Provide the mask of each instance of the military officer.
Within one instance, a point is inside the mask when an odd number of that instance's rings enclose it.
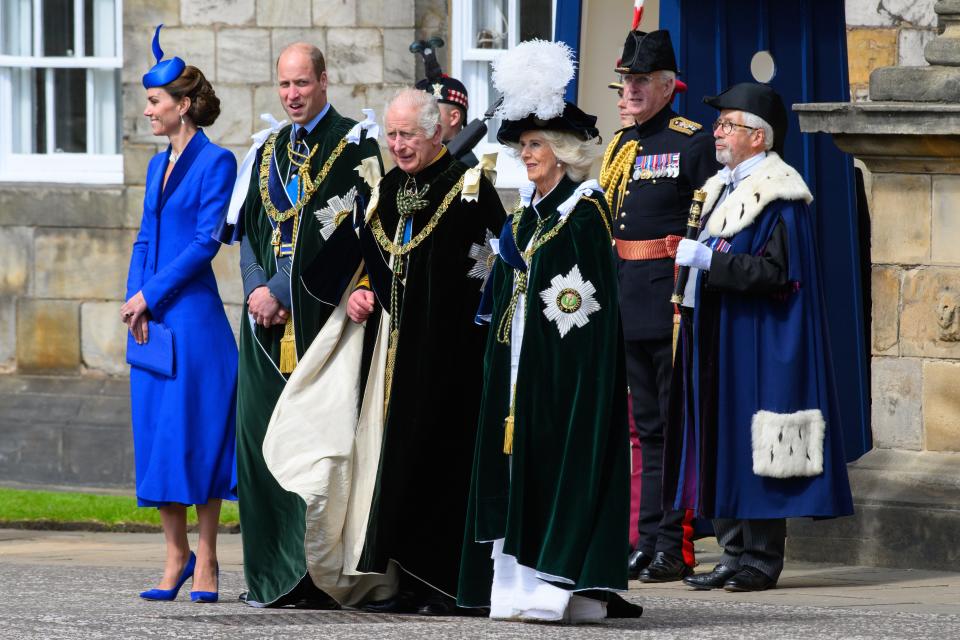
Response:
[[[676,247],[682,237],[693,192],[718,170],[711,134],[699,124],[680,116],[669,107],[677,87],[677,66],[669,32],[662,30],[647,33],[633,30],[627,36],[621,61],[615,70],[622,75],[625,107],[636,123],[617,132],[605,153],[600,179],[613,215],[628,377],[632,401],[632,413],[641,444],[642,472],[638,543],[629,560],[631,577],[646,582],[662,582],[682,579],[691,572],[693,563],[692,544],[684,548],[684,527],[690,532],[689,515],[683,511],[662,511],[663,440],[673,359],[672,340],[675,311],[670,301],[674,280],[674,258]]]

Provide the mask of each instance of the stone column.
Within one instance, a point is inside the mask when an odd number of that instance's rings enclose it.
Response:
[[[934,5],[942,33],[926,45],[924,53],[930,67],[883,67],[870,74],[869,102],[794,105],[804,133],[829,132],[839,148],[861,160],[870,174],[868,195],[871,224],[872,308],[871,369],[873,450],[849,466],[857,513],[854,517],[819,524],[791,523],[791,557],[904,567],[960,570],[960,547],[955,543],[960,524],[960,103],[960,0],[942,0]]]

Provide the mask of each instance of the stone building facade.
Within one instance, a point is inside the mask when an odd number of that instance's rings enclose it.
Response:
[[[0,372],[126,375],[124,328],[115,317],[122,296],[129,251],[139,223],[147,162],[162,146],[143,116],[142,74],[152,63],[149,45],[154,24],[164,23],[163,48],[204,70],[222,100],[222,115],[208,131],[211,139],[243,156],[251,133],[263,127],[258,115],[267,112],[283,117],[274,86],[276,56],[284,46],[299,39],[317,44],[326,54],[330,80],[329,99],[342,113],[358,118],[362,107],[372,106],[379,112],[390,92],[418,78],[417,62],[407,49],[413,39],[438,35],[449,40],[449,4],[444,0],[124,0],[123,5],[122,131],[123,183],[109,186],[82,186],[66,184],[27,185],[0,182]],[[853,98],[864,98],[870,70],[892,64],[923,64],[922,45],[936,33],[931,0],[846,0],[851,91]],[[223,248],[214,264],[229,317],[239,323],[241,292],[236,248]]]
[[[932,11],[935,0],[845,0],[849,73],[852,100],[859,101],[868,99],[869,75],[874,69],[891,66],[924,66],[928,64],[923,55],[924,46],[936,35],[936,14]]]

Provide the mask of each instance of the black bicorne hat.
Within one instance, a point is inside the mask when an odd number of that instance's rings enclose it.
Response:
[[[565,102],[563,111],[560,115],[547,120],[543,120],[531,114],[519,120],[504,120],[497,134],[497,139],[502,143],[518,143],[522,132],[534,130],[545,130],[566,132],[571,133],[584,140],[590,140],[599,136],[599,131],[596,125],[597,117],[584,112],[573,103]]]
[[[448,76],[443,76],[437,80],[431,81],[425,78],[416,83],[415,88],[428,92],[436,98],[438,102],[450,104],[460,107],[466,112],[468,108],[468,98],[467,91],[463,83],[456,79]]]
[[[768,85],[757,83],[746,82],[737,84],[732,86],[717,96],[704,96],[703,102],[719,110],[736,110],[754,114],[762,118],[771,125],[774,133],[773,151],[783,156],[784,142],[788,128],[788,118],[786,108],[780,95]]]
[[[623,74],[640,74],[663,70],[678,72],[675,55],[669,32],[665,30],[659,30],[648,33],[639,31],[629,31],[625,42],[621,59],[614,71]]]

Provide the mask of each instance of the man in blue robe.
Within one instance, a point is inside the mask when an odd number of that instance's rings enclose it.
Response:
[[[852,514],[852,500],[845,466],[813,221],[809,207],[812,197],[801,176],[781,159],[788,115],[780,96],[766,85],[742,83],[703,101],[721,111],[713,129],[717,159],[725,168],[705,183],[704,223],[698,240],[683,239],[677,250],[677,265],[692,267],[684,298],[665,455],[664,496],[668,506],[694,509],[699,516],[712,518],[717,537],[724,550],[719,564],[709,573],[686,577],[683,582],[696,589],[724,588],[729,591],[758,591],[775,586],[783,566],[787,517],[825,518]]]

